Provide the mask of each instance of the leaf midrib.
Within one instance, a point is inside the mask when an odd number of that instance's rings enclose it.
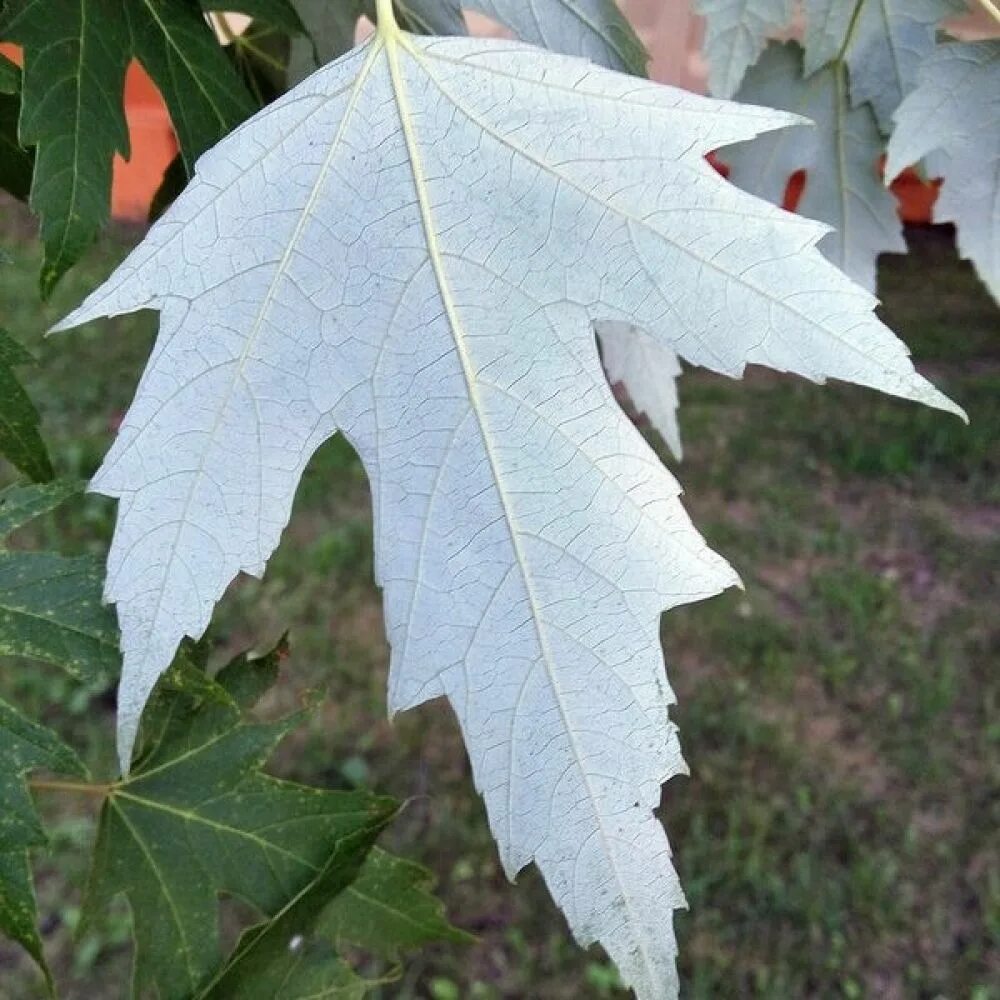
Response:
[[[657,966],[651,961],[641,929],[642,923],[636,919],[630,894],[622,878],[599,805],[600,799],[593,788],[559,684],[553,658],[548,645],[527,559],[522,549],[515,516],[505,490],[478,397],[475,372],[465,345],[461,321],[451,294],[437,237],[410,110],[408,93],[399,68],[399,48],[404,47],[432,81],[433,76],[423,63],[418,51],[403,34],[386,39],[385,45],[392,87],[401,122],[428,251],[469,394],[470,404],[479,424],[485,450],[509,532],[515,559],[520,569],[543,664],[572,754],[584,785],[608,861],[613,871],[643,963],[652,978]],[[513,840],[509,827],[512,812],[508,806],[508,840]],[[525,677],[525,687],[530,676],[530,669]],[[508,792],[513,785],[508,780]]]
[[[283,856],[313,871],[318,870],[316,866],[291,851],[261,837],[251,831],[210,819],[194,810],[188,810],[130,793],[118,788],[113,791],[109,798],[112,802],[122,799],[141,807],[167,814],[186,823],[194,823],[202,825],[218,833],[245,840],[255,844],[266,854],[275,853]],[[122,812],[121,806],[116,806],[118,813]]]

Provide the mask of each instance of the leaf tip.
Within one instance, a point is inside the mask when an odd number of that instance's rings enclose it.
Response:
[[[958,417],[967,426],[970,422],[967,412],[956,402],[929,382],[925,381],[921,392],[912,397],[917,401],[931,407]]]

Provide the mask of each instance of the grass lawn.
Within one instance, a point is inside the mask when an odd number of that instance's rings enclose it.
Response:
[[[691,908],[677,915],[686,997],[1000,999],[1000,678],[1000,314],[941,230],[911,233],[912,256],[884,259],[881,276],[885,318],[910,345],[923,370],[968,410],[972,425],[867,391],[756,372],[741,384],[692,370],[681,382],[685,460],[678,470],[695,523],[741,573],[747,589],[664,616],[663,641],[691,775],[665,787],[662,810]],[[511,887],[503,877],[451,712],[438,703],[387,722],[384,703],[387,650],[371,565],[371,526],[366,476],[347,444],[332,439],[306,471],[289,528],[263,582],[241,578],[221,604],[214,630],[220,653],[269,642],[288,627],[293,647],[282,684],[263,706],[268,714],[287,710],[305,689],[324,687],[330,695],[316,717],[287,741],[275,761],[278,774],[332,786],[366,785],[411,800],[387,845],[432,867],[454,922],[478,935],[478,944],[416,954],[385,998],[574,1000],[622,995],[602,954],[578,950],[534,870]],[[0,320],[40,358],[27,377],[61,474],[87,476],[95,469],[133,392],[156,325],[151,316],[131,317],[45,340],[43,330],[105,275],[133,236],[110,236],[67,278],[50,305],[37,300],[38,249],[25,213],[0,202],[0,243],[15,260],[0,271]],[[121,905],[74,950],[72,940],[95,817],[87,801],[42,802],[53,831],[53,850],[41,858],[38,890],[46,945],[67,998],[95,1000],[128,996],[127,910]],[[7,660],[0,670],[0,693],[64,733],[100,775],[111,768],[113,696],[70,684],[56,669]],[[18,542],[101,552],[111,536],[113,504],[87,496],[70,503]],[[14,949],[0,943],[0,997],[19,1000],[43,996],[40,979]]]

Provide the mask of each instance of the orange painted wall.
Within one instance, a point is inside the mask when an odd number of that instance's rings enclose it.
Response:
[[[125,88],[125,110],[130,132],[131,154],[129,161],[115,155],[112,200],[112,213],[115,218],[137,221],[145,221],[153,197],[158,189],[166,169],[178,151],[177,141],[159,91],[141,65],[133,61],[127,72]]]

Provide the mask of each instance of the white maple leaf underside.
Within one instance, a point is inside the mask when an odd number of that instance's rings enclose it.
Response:
[[[709,66],[709,88],[713,95],[730,98],[737,92],[748,68],[756,62],[763,50],[768,36],[786,27],[792,18],[794,6],[792,0],[695,0],[695,10],[705,18],[706,27],[703,51]]]
[[[956,222],[958,247],[962,256],[974,262],[977,272],[995,298],[1000,302],[1000,39],[968,43],[957,42],[941,46],[921,67],[918,86],[895,112],[896,127],[887,150],[886,177],[890,181],[907,166],[925,157],[931,176],[943,176],[944,182],[934,208],[935,220]]]
[[[729,179],[743,189],[781,205],[789,177],[800,168],[807,171],[805,187],[797,208],[803,215],[829,224],[833,229],[818,244],[825,255],[863,287],[875,292],[878,255],[907,252],[895,199],[882,182],[876,166],[883,146],[872,111],[867,105],[850,108],[843,70],[831,64],[803,79],[801,51],[796,42],[770,44],[758,63],[750,69],[737,96],[740,101],[777,107],[796,113],[814,123],[792,128],[721,151],[720,156],[730,167]]]
[[[882,128],[887,134],[892,128],[891,114],[914,85],[919,64],[934,50],[936,29],[940,22],[961,12],[966,6],[965,0],[862,0],[858,3],[845,0],[805,0],[806,23],[805,42],[805,72],[808,76],[837,56],[846,40],[845,57],[849,67],[852,103],[857,106],[869,101]]]
[[[904,347],[871,313],[875,301],[824,260],[814,245],[826,230],[736,190],[702,160],[707,151],[789,123],[788,114],[704,99],[512,42],[408,37],[385,24],[369,43],[313,75],[205,154],[189,187],[120,267],[62,326],[148,307],[161,311],[160,334],[128,415],[91,488],[120,499],[106,594],[118,607],[124,657],[119,714],[119,753],[127,763],[142,706],[183,635],[201,635],[222,592],[240,570],[259,576],[288,519],[295,487],[312,452],[338,429],[357,447],[371,480],[376,526],[376,569],[391,647],[389,706],[393,712],[445,694],[456,710],[506,870],[511,876],[534,858],[580,942],[601,941],[640,997],[657,1000],[677,995],[671,914],[683,901],[663,829],[653,816],[663,781],[684,767],[667,709],[674,699],[664,676],[657,624],[663,609],[706,597],[735,582],[734,572],[705,546],[678,503],[679,487],[616,405],[596,350],[594,321],[634,322],[686,361],[736,376],[749,361],[807,376],[848,379],[947,409],[956,407],[913,371]]]
[[[652,426],[664,439],[676,459],[682,459],[682,445],[677,411],[679,406],[677,382],[682,372],[677,355],[667,343],[630,324],[612,321],[602,321],[595,324],[605,370],[612,384],[620,382],[624,386],[635,409],[648,417]]]

